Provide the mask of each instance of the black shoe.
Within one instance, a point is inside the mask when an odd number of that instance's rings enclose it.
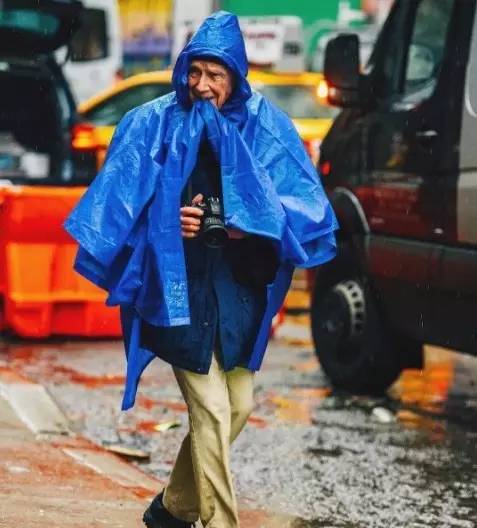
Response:
[[[153,500],[143,515],[143,521],[147,528],[193,528],[193,524],[177,519],[170,514],[164,506],[162,501],[163,495],[163,491],[153,499]]]

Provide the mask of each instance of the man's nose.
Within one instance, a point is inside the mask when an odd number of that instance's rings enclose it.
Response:
[[[202,74],[200,77],[198,84],[196,86],[196,90],[199,92],[205,92],[209,91],[209,85],[208,80],[206,75]]]

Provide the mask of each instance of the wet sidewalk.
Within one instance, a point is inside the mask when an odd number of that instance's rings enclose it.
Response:
[[[67,421],[60,409],[41,385],[34,383],[4,367],[0,367],[0,527],[20,526],[24,528],[94,528],[99,527],[130,528],[143,527],[141,520],[143,511],[150,500],[163,484],[121,458],[69,430]],[[241,515],[243,528],[284,528],[292,525],[292,520],[272,516],[264,512],[246,511]]]
[[[477,464],[477,358],[434,347],[425,347],[426,362],[423,370],[407,369],[386,395],[380,398],[348,395],[333,391],[319,366],[311,341],[309,317],[301,311],[307,302],[303,292],[293,292],[289,305],[293,310],[276,329],[262,371],[256,376],[255,393],[256,406],[248,424],[232,448],[231,464],[241,513],[241,528],[418,528],[476,528]],[[122,342],[66,339],[37,342],[0,339],[0,527],[141,527],[141,516],[150,498],[168,477],[188,425],[186,408],[169,364],[154,361],[142,378],[135,409],[125,413],[119,410],[124,384],[124,351]],[[110,451],[117,448],[135,453],[135,459],[119,458]]]
[[[0,371],[0,526],[10,527],[14,526],[46,528],[67,527],[142,527],[140,519],[147,501],[160,486],[159,482],[112,454],[79,436],[70,433],[61,412],[42,387],[14,374],[3,367]]]

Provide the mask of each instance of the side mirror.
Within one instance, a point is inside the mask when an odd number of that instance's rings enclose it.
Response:
[[[324,64],[324,76],[329,87],[328,100],[330,104],[342,107],[355,107],[360,105],[360,68],[359,39],[357,35],[351,34],[342,34],[329,41],[326,48]]]

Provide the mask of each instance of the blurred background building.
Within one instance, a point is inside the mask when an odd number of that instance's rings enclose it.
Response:
[[[352,29],[359,32],[363,42],[363,61],[367,58],[378,27],[384,19],[393,0],[327,0],[316,2],[305,0],[295,0],[292,4],[286,0],[118,0],[123,48],[123,71],[125,76],[144,71],[161,69],[170,66],[181,49],[204,18],[216,9],[225,9],[240,16],[252,65],[279,70],[295,70],[306,69],[321,72],[324,49],[327,41],[334,33]]]
[[[128,75],[153,69],[162,69],[170,65],[171,61],[173,6],[173,0],[118,0],[123,46],[124,74]]]

